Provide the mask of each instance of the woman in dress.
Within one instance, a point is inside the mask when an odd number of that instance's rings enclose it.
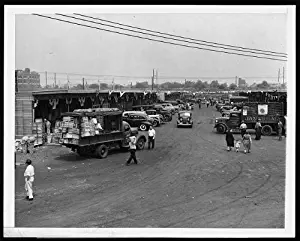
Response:
[[[260,140],[261,138],[261,131],[262,125],[261,127],[260,119],[258,119],[255,126],[255,133],[256,135],[255,140]]]
[[[230,151],[233,146],[234,148],[234,138],[232,133],[232,129],[228,130],[227,129],[226,135],[227,151]]]
[[[245,135],[243,137],[242,142],[243,140],[244,149],[244,153],[250,153],[251,146],[252,142],[252,140],[251,136],[248,131],[247,131]]]

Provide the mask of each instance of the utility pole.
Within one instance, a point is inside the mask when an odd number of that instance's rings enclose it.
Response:
[[[83,91],[85,88],[84,78],[82,78]]]
[[[45,71],[45,75],[46,83],[46,89],[47,87],[47,71]]]
[[[283,85],[284,83],[284,66],[283,68]]]
[[[239,77],[235,76],[235,83],[237,87],[237,81],[238,83],[237,78]]]
[[[155,71],[153,68],[152,82],[152,91],[154,86],[154,81]]]
[[[70,88],[69,83],[69,75],[67,75],[67,88],[69,89]]]
[[[280,81],[280,69],[279,67],[278,74],[278,84]]]
[[[54,85],[56,89],[56,73],[54,73]]]
[[[156,88],[158,91],[158,70],[156,70],[156,83],[155,81],[157,88]]]
[[[114,90],[114,79],[113,77],[112,84],[112,90]]]
[[[100,80],[98,78],[98,89],[100,92]]]

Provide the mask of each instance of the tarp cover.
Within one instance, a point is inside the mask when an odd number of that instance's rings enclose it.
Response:
[[[118,115],[122,115],[122,111],[121,111],[117,108],[95,108],[91,109],[77,109],[72,112],[67,112],[60,114],[63,116],[100,116],[98,115],[107,116]]]

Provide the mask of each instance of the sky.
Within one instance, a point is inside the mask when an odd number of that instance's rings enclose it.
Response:
[[[126,84],[133,82],[146,80],[150,82],[153,69],[158,71],[158,83],[175,80],[183,82],[185,77],[193,77],[209,81],[219,78],[219,82],[233,83],[236,76],[247,79],[247,83],[260,82],[264,80],[271,82],[277,82],[278,69],[286,68],[286,62],[232,55],[165,44],[87,28],[27,14],[18,14],[15,18],[15,69],[23,69],[27,67],[34,71],[41,72],[41,84],[45,83],[45,71],[47,71],[48,82],[53,81],[54,73],[70,73],[69,78],[72,83],[80,83],[83,75],[72,75],[71,73],[98,75],[133,76],[142,78],[100,77],[100,82],[111,82],[113,78],[115,83]],[[219,43],[278,52],[287,53],[287,15],[282,13],[221,14],[203,13],[179,13],[162,14],[158,13],[122,14],[91,14],[87,15],[138,27],[186,37]],[[98,25],[77,20],[69,19],[56,15],[44,14],[49,16],[94,26]],[[56,77],[61,83],[65,83],[68,78],[66,74],[57,74]],[[90,82],[97,82],[98,77],[84,76]],[[168,79],[163,76],[183,78]],[[111,30],[113,28],[99,26]],[[175,42],[167,39],[163,41]]]

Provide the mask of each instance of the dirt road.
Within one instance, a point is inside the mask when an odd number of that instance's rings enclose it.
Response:
[[[248,154],[226,151],[225,136],[215,133],[213,129],[213,116],[220,116],[214,107],[197,109],[193,110],[194,128],[176,128],[176,117],[172,122],[156,128],[157,134],[156,146],[154,150],[147,149],[137,152],[137,157],[142,163],[138,165],[124,166],[124,164],[130,153],[116,152],[112,153],[105,159],[86,158],[80,157],[66,148],[57,146],[40,147],[31,158],[35,167],[36,173],[34,186],[36,195],[34,201],[30,202],[25,200],[23,171],[25,166],[18,166],[16,170],[16,227],[125,227],[214,228],[284,228],[285,156],[285,140],[280,142],[276,136],[264,137],[259,141],[253,140],[252,152]],[[19,155],[17,161],[25,161],[24,157]],[[240,138],[240,134],[236,134],[235,138]]]

